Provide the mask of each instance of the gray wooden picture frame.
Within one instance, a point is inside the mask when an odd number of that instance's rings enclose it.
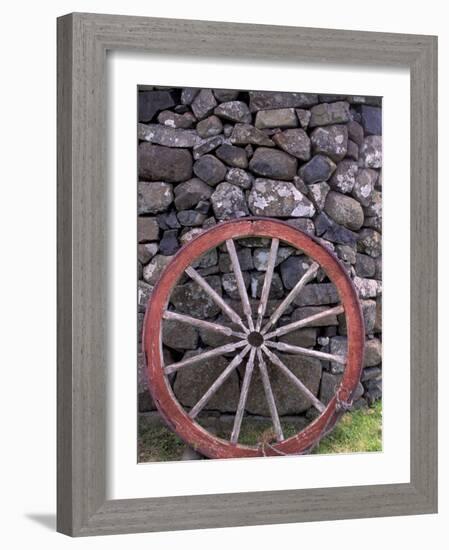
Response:
[[[74,536],[221,527],[431,513],[437,510],[437,37],[430,36],[287,27],[75,13],[58,18],[58,441],[57,530]],[[106,54],[107,50],[133,50],[141,52],[235,58],[242,56],[259,59],[378,65],[409,68],[411,73],[411,474],[411,483],[119,500],[106,500],[106,398],[107,354],[105,321],[107,313],[106,260],[107,249],[106,104]]]

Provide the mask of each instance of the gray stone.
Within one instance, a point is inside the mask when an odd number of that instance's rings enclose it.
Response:
[[[382,217],[382,193],[376,190],[374,190],[371,195],[369,204],[365,205],[365,213],[367,217],[373,216]]]
[[[245,145],[250,144],[262,146],[274,146],[274,142],[262,131],[257,128],[248,124],[238,123],[234,126],[230,139],[232,144],[237,145]]]
[[[349,122],[350,120],[349,104],[345,101],[338,101],[333,103],[323,103],[316,105],[311,108],[311,118],[309,123],[309,127],[312,128],[316,127]]]
[[[253,257],[250,248],[241,248],[237,250],[237,256],[239,261],[240,267],[242,271],[246,271],[250,270],[254,268]],[[219,267],[221,272],[226,273],[232,271],[232,265],[229,254],[221,252],[219,259]]]
[[[185,232],[183,231],[180,237],[180,240],[182,244],[186,244],[199,235],[204,232],[205,228],[203,223],[203,228],[201,228],[185,229]]]
[[[198,134],[201,138],[209,138],[221,134],[223,130],[223,126],[221,120],[217,116],[213,115],[209,117],[200,121],[196,126],[196,130]]]
[[[196,348],[198,344],[198,332],[192,325],[174,320],[163,320],[162,340],[163,344],[171,348],[178,350],[191,350]]]
[[[379,334],[382,330],[382,299],[380,295],[376,300],[376,319],[374,327],[374,332]]]
[[[196,211],[201,213],[207,215],[209,211],[211,205],[209,201],[202,200],[200,201],[199,201],[195,208]]]
[[[217,148],[216,154],[223,162],[232,167],[246,169],[248,165],[248,159],[246,151],[244,149],[228,144],[224,144]]]
[[[228,138],[231,136],[234,126],[231,124],[225,123],[223,127],[223,133],[226,138]]]
[[[347,96],[347,99],[350,103],[358,105],[364,105],[362,104],[377,106],[381,106],[382,104],[382,97],[380,96],[365,96],[353,95],[351,96]]]
[[[380,168],[382,165],[382,140],[381,136],[372,135],[366,137],[363,142],[360,149],[360,155],[359,162],[362,167],[369,168]]]
[[[375,278],[378,280],[382,280],[382,257],[376,257],[375,260],[376,267]]]
[[[249,104],[251,112],[270,109],[291,108],[300,108],[309,107],[318,103],[318,98],[316,94],[297,93],[285,92],[277,92],[249,91],[250,102]]]
[[[212,114],[217,104],[214,95],[210,89],[201,89],[194,99],[191,105],[194,114],[197,119],[200,120],[205,118]]]
[[[374,298],[381,293],[382,289],[380,282],[376,280],[367,278],[362,278],[357,276],[353,278],[353,283],[361,299]]]
[[[175,210],[170,211],[161,213],[156,216],[159,227],[163,230],[174,229],[178,229],[181,227],[178,221]]]
[[[251,296],[253,299],[261,297],[261,293],[263,285],[265,278],[265,272],[256,272],[251,274]],[[282,285],[282,282],[278,274],[279,273],[274,272],[273,275],[269,295],[269,300],[276,300],[282,298],[284,295],[284,289]]]
[[[311,114],[310,110],[300,109],[296,109],[296,114],[302,128],[305,130],[307,129],[310,122]]]
[[[193,166],[193,170],[196,176],[210,185],[214,186],[225,179],[226,171],[226,167],[222,162],[212,155],[207,154],[201,157],[200,159],[196,160]]]
[[[213,271],[218,274],[218,264],[217,266],[218,258],[218,254],[216,249],[212,249],[204,254],[199,258],[192,263],[192,267],[200,269],[207,269],[213,267],[211,266],[216,266],[217,269]]]
[[[345,244],[351,246],[355,246],[358,238],[358,234],[337,223],[330,218],[322,211],[315,219],[315,230],[317,235],[328,241],[338,244]]]
[[[267,318],[272,315],[274,311],[278,308],[281,303],[281,299],[270,299],[267,303],[267,307],[265,312],[264,317]],[[227,299],[225,300],[236,313],[242,317],[244,316],[243,308],[241,300],[233,300]],[[260,300],[256,298],[252,298],[252,294],[249,300],[253,317],[257,317],[257,313]],[[294,308],[290,305],[285,312],[286,315],[289,315]],[[263,278],[264,274],[261,273],[260,281],[262,286],[263,282]],[[258,284],[258,280],[256,279],[254,284]],[[279,284],[280,280],[281,279],[277,278]]]
[[[327,194],[324,210],[335,222],[352,230],[357,230],[361,228],[363,224],[364,218],[363,210],[359,202],[352,198],[346,195],[332,191]]]
[[[382,110],[380,107],[376,107],[368,105],[362,105],[360,109],[361,119],[362,124],[366,135],[382,135]]]
[[[171,256],[181,247],[178,240],[178,232],[176,229],[164,230],[163,236],[159,244],[159,250],[162,255]]]
[[[298,306],[324,305],[335,304],[340,301],[336,287],[331,283],[318,284],[308,283],[304,288],[299,295],[295,298],[294,303]]]
[[[270,248],[256,248],[253,254],[254,266],[256,270],[261,271],[266,271],[267,269],[269,256],[270,256]],[[279,265],[283,261],[293,254],[294,250],[293,248],[280,246],[278,250],[277,256],[275,262],[275,266]]]
[[[310,400],[292,384],[288,380],[279,368],[267,360],[267,368],[278,412],[278,414],[282,416],[290,414],[299,414],[307,410],[311,405]],[[293,374],[298,377],[309,390],[315,395],[318,393],[322,371],[320,361],[314,358],[307,357],[296,355],[294,356],[290,355],[278,354],[282,361]],[[246,409],[249,413],[256,414],[260,414],[269,417],[270,413],[266,400],[260,375],[259,370],[255,368],[248,394]]]
[[[343,261],[351,264],[355,264],[356,262],[356,253],[355,248],[340,244],[336,246],[336,251],[339,258],[343,260]]]
[[[348,96],[341,94],[319,94],[319,101],[323,103],[329,103],[346,100]]]
[[[138,138],[143,141],[162,146],[173,148],[189,148],[201,144],[201,139],[198,135],[195,130],[189,130],[164,126],[160,124],[138,124]]]
[[[154,214],[165,210],[169,207],[173,200],[173,185],[163,182],[144,182],[140,181],[138,184],[138,214]]]
[[[159,254],[154,256],[150,262],[144,268],[143,273],[143,277],[146,282],[153,286],[156,284],[165,268],[170,262],[172,260],[172,256],[167,256]]]
[[[359,155],[359,149],[358,145],[354,142],[352,140],[348,139],[347,152],[346,158],[352,159],[353,160],[358,161]]]
[[[259,111],[257,113],[255,121],[255,126],[260,129],[269,128],[293,128],[298,126],[298,122],[295,111],[292,107],[287,109],[278,109]]]
[[[312,347],[316,345],[317,335],[317,329],[313,328],[305,328],[296,330],[286,334],[279,337],[279,341],[291,345],[308,348]]]
[[[143,281],[139,280],[138,283],[138,290],[137,294],[138,300],[138,311],[145,312],[148,301],[152,294],[153,290],[153,286]]]
[[[206,292],[193,281],[190,281],[182,285],[178,285],[174,288],[170,297],[170,301],[179,312],[187,314],[197,318],[204,319],[211,318],[217,315],[220,311],[219,307]],[[222,294],[221,281],[219,276],[213,275],[205,279],[209,285],[220,295]]]
[[[238,187],[227,182],[223,182],[218,185],[211,197],[212,206],[214,211],[215,217],[220,220],[224,220],[243,217],[249,214],[248,208],[243,191]]]
[[[206,392],[213,383],[228,365],[228,361],[223,357],[216,357],[213,362],[207,360],[197,363],[194,367],[178,370],[174,385],[174,393],[180,403],[185,407],[193,407]],[[237,372],[234,371],[214,395],[208,402],[205,408],[207,410],[218,410],[224,412],[235,412],[238,403],[239,395],[239,382]],[[188,358],[197,354],[196,350],[184,354],[183,358]],[[199,350],[199,352],[203,352],[207,350]]]
[[[365,253],[374,258],[376,258],[381,255],[382,249],[382,239],[381,234],[373,229],[369,228],[363,228],[359,233],[359,238],[357,246],[359,252]]]
[[[163,90],[151,90],[149,91],[139,91],[138,95],[138,99],[139,121],[146,122],[151,121],[156,113],[160,111],[174,106],[175,103],[170,92]]]
[[[156,218],[152,217],[138,217],[138,243],[144,243],[150,241],[154,241],[158,239],[159,233],[159,227]]]
[[[222,282],[222,286],[226,294],[232,299],[240,299],[240,295],[235,274],[232,272],[224,273],[221,278]],[[245,287],[248,288],[250,281],[250,275],[246,272],[242,272],[243,279],[245,284]]]
[[[278,150],[262,147],[258,147],[249,163],[249,169],[258,175],[274,179],[291,180],[296,175],[297,167],[297,160],[293,157],[284,152]]]
[[[141,394],[148,391],[148,385],[146,369],[145,357],[144,353],[137,353],[137,363],[138,371],[137,375],[138,383],[138,393]],[[153,406],[149,406],[148,411],[156,407]]]
[[[358,171],[358,167],[357,163],[351,160],[344,160],[339,162],[335,171],[330,179],[329,183],[332,188],[343,193],[349,193],[353,188],[355,184]]]
[[[158,123],[162,124],[171,128],[180,129],[187,129],[192,128],[195,122],[195,118],[192,113],[188,112],[181,114],[176,113],[169,111],[162,111],[158,116]]]
[[[139,177],[144,180],[149,181],[163,181],[171,183],[175,183],[184,181],[190,178],[192,174],[192,157],[189,151],[185,149],[176,149],[155,145],[148,143],[141,143],[139,147],[138,161],[139,165]]]
[[[198,88],[183,88],[181,94],[181,103],[184,105],[191,105],[192,101],[193,101],[200,91],[200,89]]]
[[[211,197],[213,190],[207,183],[198,178],[194,178],[176,186],[174,190],[175,196],[174,202],[177,209],[180,210],[185,210],[195,206],[199,201],[208,199]]]
[[[261,179],[256,179],[250,192],[248,200],[249,208],[254,215],[288,217],[311,217],[315,214],[315,209],[311,201],[304,196],[292,183],[269,179]]]
[[[310,184],[327,181],[335,170],[336,166],[330,158],[324,155],[316,155],[306,164],[301,167],[299,171],[299,174],[306,184]]]
[[[237,90],[219,89],[214,89],[213,91],[214,95],[219,102],[226,102],[236,100],[239,94],[239,91]]]
[[[296,188],[302,193],[307,196],[309,193],[309,189],[301,177],[296,175],[293,179],[293,182]]]
[[[296,308],[293,312],[291,316],[291,321],[294,322],[305,319],[312,316],[330,309],[325,306],[307,306],[303,307]],[[307,326],[312,327],[317,327],[338,326],[339,322],[336,315],[332,315],[312,322]]]
[[[299,128],[289,129],[274,135],[273,140],[279,147],[291,155],[303,161],[309,160],[311,155],[311,143],[309,138],[304,130]]]
[[[330,339],[330,343],[329,350],[332,355],[342,356],[340,357],[346,358],[347,352],[347,337],[343,336],[336,336],[331,338]],[[339,374],[344,372],[345,366],[346,365],[338,363],[335,361],[330,361],[330,370],[332,374]]]
[[[379,365],[382,361],[382,344],[380,340],[376,338],[365,341],[365,346],[364,367],[373,367]]]
[[[366,216],[365,219],[364,223],[364,227],[371,228],[379,232],[379,233],[382,232],[382,218],[377,216]]]
[[[238,338],[232,337],[227,336],[204,328],[200,328],[199,332],[201,340],[206,346],[214,347],[218,347],[227,344],[231,343],[238,340]],[[239,326],[231,323],[227,316],[221,314],[214,322],[222,326],[233,328],[235,330],[240,331],[241,329]]]
[[[310,267],[312,261],[305,256],[301,255],[302,256],[291,256],[281,263],[280,268],[280,272],[283,284],[285,288],[289,290],[293,288],[300,279]]]
[[[348,132],[346,126],[342,125],[330,125],[332,126],[318,127],[313,130],[310,137],[312,145],[313,154],[324,154],[329,156],[333,161],[337,162],[343,159],[347,152]]]
[[[307,218],[295,218],[291,219],[287,219],[286,222],[297,229],[310,235],[315,235],[315,228],[314,224],[312,220]]]
[[[322,403],[326,405],[329,403],[334,396],[340,383],[341,379],[341,375],[337,375],[327,372],[323,372],[322,375],[321,381],[319,398]]]
[[[369,380],[377,380],[381,379],[382,373],[382,369],[376,366],[375,366],[373,367],[368,367],[364,368],[362,373],[361,380],[363,382],[365,382]]]
[[[202,156],[211,152],[218,148],[223,142],[223,136],[219,135],[204,139],[201,144],[194,147],[193,150],[193,158],[196,160]]]
[[[365,207],[369,205],[373,194],[376,181],[378,176],[376,171],[371,169],[359,169],[358,174],[357,172],[355,183],[352,190],[352,195]]]
[[[370,256],[363,254],[357,253],[356,258],[355,270],[357,275],[360,277],[374,277],[376,270],[376,266],[374,258]]]
[[[226,120],[229,120],[233,122],[250,123],[252,119],[251,114],[248,107],[244,102],[240,101],[231,101],[222,103],[215,108],[214,114]]]
[[[374,330],[375,323],[376,317],[376,302],[373,300],[361,300],[361,304],[364,321],[365,329],[365,334],[371,334]],[[343,335],[347,335],[346,317],[344,313],[338,316],[339,334]]]
[[[351,121],[347,126],[348,130],[348,136],[353,142],[357,144],[360,148],[363,142],[364,137],[364,133],[363,128],[359,123],[355,121]]]
[[[138,259],[140,263],[144,265],[148,263],[156,254],[158,250],[158,243],[148,243],[146,244],[138,244]]]
[[[225,177],[226,181],[235,185],[243,189],[250,189],[254,180],[254,178],[251,174],[240,168],[230,168],[227,173]]]
[[[196,210],[186,210],[178,212],[178,218],[180,223],[184,226],[191,227],[198,226],[202,225],[206,218],[206,214],[204,214]]]

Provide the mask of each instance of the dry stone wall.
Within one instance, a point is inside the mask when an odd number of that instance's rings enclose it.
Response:
[[[365,364],[355,406],[366,406],[381,397],[382,163],[382,123],[381,100],[376,97],[182,88],[146,88],[139,91],[138,158],[138,297],[139,343],[146,304],[162,271],[179,248],[205,229],[226,220],[255,215],[281,219],[314,236],[336,253],[352,278],[362,303],[366,332]],[[225,343],[220,335],[173,321],[165,321],[163,336],[165,362],[170,363]],[[346,353],[347,334],[344,314],[280,337],[283,342],[337,354]],[[324,363],[314,358],[285,355],[282,360],[326,404],[341,379],[342,366],[337,363]],[[179,370],[171,381],[177,399],[186,407],[193,406],[228,363],[229,358],[219,357],[194,367]],[[203,256],[195,266],[214,289],[239,312],[238,291],[226,249],[222,247]],[[253,308],[257,307],[268,258],[269,241],[244,239],[237,244],[238,255]],[[321,311],[338,301],[336,289],[322,272],[304,289],[279,322],[288,323]],[[305,256],[281,244],[266,315],[270,315],[311,263]],[[177,311],[205,319],[226,322],[216,304],[196,284],[186,278],[173,291],[170,302]],[[313,416],[310,403],[291,386],[276,368],[272,366],[270,376],[280,415],[304,420]],[[242,377],[241,370],[235,372],[207,406],[206,414],[226,416],[235,411]],[[256,370],[246,408],[248,415],[269,416],[261,382]],[[139,352],[139,410],[143,412],[155,409],[148,391],[144,370],[143,357]]]

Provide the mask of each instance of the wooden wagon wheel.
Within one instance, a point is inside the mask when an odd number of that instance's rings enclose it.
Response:
[[[284,222],[265,218],[245,218],[218,224],[202,233],[178,251],[164,271],[154,289],[146,311],[143,332],[143,346],[146,358],[149,387],[158,410],[167,423],[184,441],[204,455],[211,458],[272,456],[307,453],[335,424],[338,419],[351,404],[360,378],[364,351],[364,323],[357,294],[348,275],[336,256],[314,238]],[[162,319],[175,320],[211,330],[238,340],[164,367],[162,350]],[[294,436],[284,439],[281,425],[265,361],[267,359],[279,369],[292,384],[307,397],[319,413],[318,417]],[[223,439],[209,432],[197,422],[197,416],[210,399],[237,367],[246,363],[246,367],[230,440]],[[348,344],[346,357],[277,342],[277,337],[343,311],[346,317]],[[276,353],[277,350],[344,364],[344,373],[335,394],[326,406],[297,378]],[[188,411],[183,408],[174,395],[167,375],[180,369],[194,368],[198,362],[235,351],[235,356],[198,402]],[[227,247],[245,314],[241,318],[209,285],[201,275],[192,267],[193,263],[207,252],[225,243]],[[259,368],[276,440],[255,446],[240,445],[238,440],[251,378],[255,367]],[[301,251],[313,260],[310,267],[267,321],[263,321],[280,241]],[[249,237],[271,238],[271,247],[257,314],[253,317],[236,250],[234,240]],[[277,328],[277,322],[283,313],[299,294],[305,285],[314,278],[321,267],[337,289],[341,304],[309,317]],[[185,273],[201,287],[238,329],[202,320],[167,310],[171,291]]]

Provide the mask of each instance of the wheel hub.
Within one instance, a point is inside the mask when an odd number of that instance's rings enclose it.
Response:
[[[250,345],[254,347],[259,347],[264,343],[264,339],[263,335],[259,332],[258,331],[254,331],[250,333],[249,333],[247,337],[247,340]]]

